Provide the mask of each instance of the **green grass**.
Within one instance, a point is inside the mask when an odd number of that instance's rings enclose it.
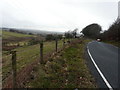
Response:
[[[2,38],[6,38],[17,37],[33,37],[33,35],[31,35],[23,34],[14,32],[4,31],[3,29],[2,34]]]
[[[84,51],[85,43],[91,40],[86,40],[81,44],[75,43],[69,47],[64,50],[60,55],[55,56],[55,57],[50,59],[50,61],[44,66],[46,67],[41,66],[35,67],[37,68],[35,74],[39,75],[33,80],[30,81],[32,82],[27,83],[26,87],[37,88],[96,88],[96,85],[94,79],[91,75],[85,61],[83,57],[84,55]]]
[[[40,50],[39,45],[38,43],[37,45],[27,46],[14,49],[15,50],[17,51],[17,71],[21,70],[23,68],[30,63],[34,62],[35,60],[39,60],[39,55],[40,51],[38,50]],[[6,78],[11,72],[11,55],[9,55],[9,53],[5,51],[3,51],[3,55],[2,59],[3,63],[2,65],[3,65],[2,69],[3,73],[3,78]],[[43,53],[45,56],[47,53],[51,53],[50,52],[55,50],[55,41],[51,41],[53,42],[44,42],[44,46]],[[62,46],[62,41],[59,41],[58,46],[58,48],[61,48]]]

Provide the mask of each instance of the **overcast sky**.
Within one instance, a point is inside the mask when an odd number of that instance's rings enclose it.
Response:
[[[42,30],[55,31],[59,31],[61,32],[76,29],[74,28],[78,28],[80,32],[85,26],[86,26],[93,23],[97,23],[101,25],[103,30],[107,30],[110,25],[117,19],[118,15],[118,1],[120,0],[0,0],[0,19],[1,27],[12,27],[16,28],[35,29]]]

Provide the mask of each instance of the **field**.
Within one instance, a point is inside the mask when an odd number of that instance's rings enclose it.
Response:
[[[35,35],[31,35],[18,33],[14,32],[6,31],[3,30],[2,33],[2,44],[3,48],[2,46],[3,50],[5,50],[12,49],[17,47],[24,46],[28,45],[28,42],[33,38],[37,38],[37,36]]]
[[[2,38],[7,39],[8,38],[19,37],[17,38],[22,37],[33,37],[33,35],[30,35],[18,33],[6,31],[2,31]]]

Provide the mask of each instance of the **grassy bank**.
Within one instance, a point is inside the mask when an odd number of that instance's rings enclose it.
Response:
[[[26,87],[35,88],[95,88],[96,86],[94,79],[91,75],[85,61],[83,55],[84,57],[84,51],[85,43],[89,41],[90,40],[85,40],[82,42],[77,41],[72,43],[71,45],[64,49],[64,51],[63,51],[55,56],[55,57],[49,59],[49,61],[45,64],[47,65],[40,65],[35,67],[33,75],[36,76],[33,80],[33,77],[30,82],[26,84]]]
[[[106,43],[111,44],[120,48],[120,42],[112,41],[103,41]]]

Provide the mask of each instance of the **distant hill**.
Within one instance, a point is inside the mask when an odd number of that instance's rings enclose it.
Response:
[[[16,30],[23,33],[30,34],[30,33],[33,34],[39,34],[43,35],[52,34],[63,34],[63,32],[52,31],[40,30],[27,29],[23,29],[13,28],[4,28],[6,27],[0,29],[4,30],[2,31],[6,30],[7,31],[12,30],[10,29]]]

